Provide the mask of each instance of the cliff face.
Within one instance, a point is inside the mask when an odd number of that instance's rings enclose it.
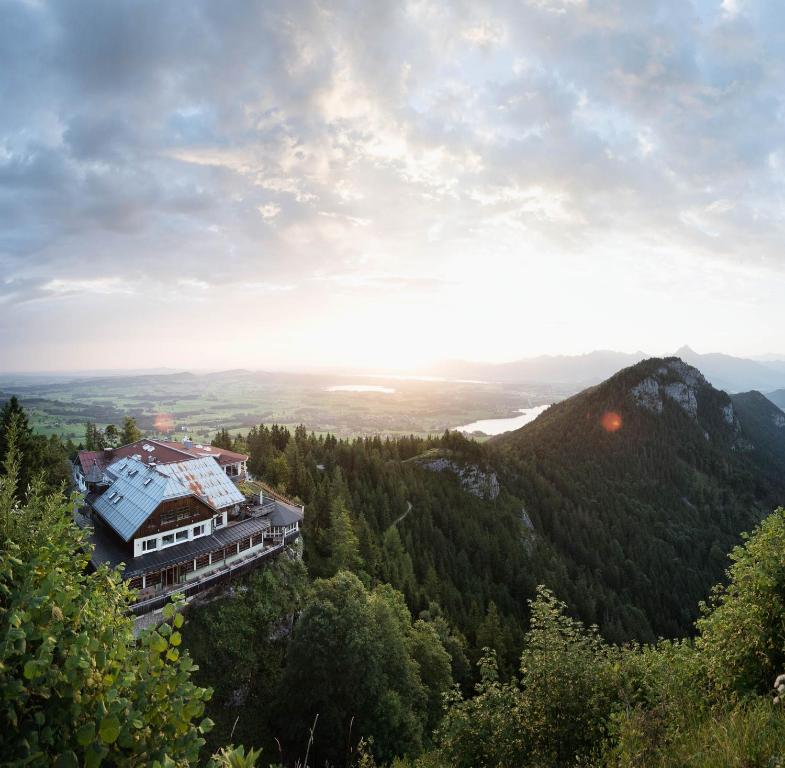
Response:
[[[750,450],[755,447],[748,437],[741,436],[742,428],[731,397],[725,393],[712,387],[699,370],[678,359],[668,359],[629,389],[632,399],[640,408],[661,416],[668,401],[680,408],[693,422],[720,421],[722,437],[730,440],[732,449],[744,451]],[[711,429],[703,428],[704,437],[708,440],[712,439]],[[715,418],[702,419],[701,415]],[[713,409],[714,414],[706,413]],[[705,402],[706,408],[700,408]]]
[[[485,472],[475,465],[460,466],[454,461],[443,457],[421,462],[421,466],[430,471],[440,472],[447,471],[454,473],[462,486],[466,491],[480,498],[494,500],[498,497],[500,490],[499,482],[495,472]]]

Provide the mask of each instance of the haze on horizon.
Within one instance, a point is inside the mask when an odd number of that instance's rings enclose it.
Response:
[[[585,0],[366,3],[274,2],[39,2],[8,0],[0,10],[0,371],[135,368],[291,368],[320,366],[410,368],[441,358],[502,361],[541,354],[575,354],[597,349],[672,351],[686,342],[698,350],[751,356],[780,351],[785,287],[783,220],[785,14],[774,0],[592,2]]]

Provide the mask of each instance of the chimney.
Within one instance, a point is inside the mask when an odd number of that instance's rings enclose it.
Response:
[[[188,437],[184,437],[182,441],[183,445],[186,449],[189,449],[193,447],[193,443],[191,439]]]
[[[263,493],[260,489],[258,496],[258,502],[260,506],[263,505]]]

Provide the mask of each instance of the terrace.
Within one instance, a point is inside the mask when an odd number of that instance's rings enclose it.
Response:
[[[188,596],[207,588],[222,579],[244,571],[282,550],[285,545],[299,537],[299,524],[302,514],[297,508],[270,498],[261,504],[245,506],[237,517],[230,520],[225,527],[183,543],[137,557],[131,557],[112,530],[97,515],[89,516],[79,509],[74,516],[77,524],[90,530],[90,539],[94,549],[91,559],[94,567],[104,562],[111,567],[124,566],[123,576],[138,593],[132,612],[139,614],[155,609],[176,592],[184,593]]]

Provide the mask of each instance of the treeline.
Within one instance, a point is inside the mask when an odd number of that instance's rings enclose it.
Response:
[[[72,441],[63,441],[58,435],[44,436],[35,434],[29,424],[28,416],[15,396],[11,396],[0,408],[0,476],[3,472],[2,465],[7,458],[10,446],[12,424],[15,431],[15,448],[20,458],[16,485],[22,498],[27,494],[27,490],[36,477],[42,479],[47,489],[66,487],[70,481],[71,473],[70,459],[76,453],[77,447]]]
[[[505,674],[514,669],[516,653],[528,617],[527,599],[533,597],[538,581],[557,582],[559,569],[546,543],[532,536],[521,522],[521,502],[503,491],[494,501],[467,493],[451,472],[432,472],[423,467],[420,457],[446,456],[462,465],[487,465],[483,447],[453,431],[433,438],[407,437],[384,439],[377,436],[343,441],[332,436],[309,434],[302,425],[292,433],[282,426],[252,428],[247,435],[232,437],[222,433],[212,443],[249,454],[248,471],[307,506],[303,529],[304,557],[311,578],[331,577],[341,570],[353,571],[367,587],[388,583],[405,596],[407,607],[415,617],[432,612],[442,614],[464,639],[469,660],[476,662],[484,646],[496,649]],[[470,686],[470,678],[463,675],[458,682]]]
[[[696,626],[697,637],[648,645],[607,643],[596,629],[579,622],[550,590],[540,587],[530,605],[530,625],[520,641],[515,673],[503,680],[496,653],[488,648],[478,663],[479,680],[468,695],[450,684],[455,678],[443,622],[428,616],[413,622],[399,595],[384,585],[369,591],[357,577],[345,571],[310,586],[300,562],[282,560],[266,572],[255,574],[235,598],[216,601],[191,613],[184,640],[201,666],[197,676],[215,686],[216,737],[220,740],[232,731],[283,764],[410,768],[669,768],[673,766],[766,768],[785,765],[785,673],[773,688],[785,668],[785,622],[783,552],[785,548],[785,510],[779,509],[733,555],[728,584],[716,587]]]
[[[132,443],[142,438],[142,434],[134,418],[126,415],[120,428],[110,423],[102,430],[93,422],[85,422],[85,437],[83,448],[87,450],[102,450],[106,448],[114,448]]]

